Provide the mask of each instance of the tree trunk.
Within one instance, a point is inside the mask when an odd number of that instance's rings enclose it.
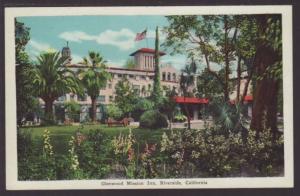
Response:
[[[98,120],[96,119],[97,107],[96,98],[95,97],[91,97],[92,107],[92,112],[91,116],[92,122],[96,122]]]
[[[224,94],[224,100],[225,102],[229,101],[229,70],[229,56],[228,39],[228,23],[227,16],[224,16],[224,32],[225,30],[224,37],[224,43],[225,41],[224,49],[225,55],[224,53],[225,67],[225,71]]]
[[[48,121],[46,122],[51,124],[54,123],[53,107],[53,104],[54,100],[50,99],[44,99],[45,105],[45,120]]]
[[[240,92],[241,76],[241,58],[239,55],[238,59],[237,68],[237,88],[236,103],[238,104],[240,101]],[[243,102],[243,98],[241,101]]]
[[[257,131],[257,133],[262,131],[265,129],[271,129],[274,136],[278,133],[277,130],[277,106],[278,84],[278,80],[270,76],[265,76],[266,69],[274,64],[279,58],[278,54],[274,52],[272,48],[266,46],[262,46],[257,49],[256,56],[254,63],[256,75],[262,77],[262,79],[257,80],[253,95],[254,96],[252,116],[251,126],[251,130],[252,129]]]
[[[184,108],[187,115],[188,120],[187,118],[188,122],[188,129],[191,129],[190,114],[186,103],[184,103]]]

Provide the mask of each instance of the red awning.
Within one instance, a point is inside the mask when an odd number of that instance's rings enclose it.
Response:
[[[244,101],[253,101],[253,96],[251,95],[246,95],[244,99]]]
[[[198,104],[208,104],[209,100],[208,102],[208,99],[204,98],[188,97],[174,97],[175,102],[178,103],[183,103]]]

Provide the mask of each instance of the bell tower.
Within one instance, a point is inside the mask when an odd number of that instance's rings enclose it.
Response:
[[[71,57],[71,51],[68,45],[68,41],[67,40],[67,45],[64,47],[63,48],[61,52],[62,57],[65,57],[67,60],[67,64],[71,63],[72,58]]]

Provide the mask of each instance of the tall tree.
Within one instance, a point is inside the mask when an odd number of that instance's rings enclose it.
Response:
[[[79,73],[79,78],[80,78],[83,85],[91,99],[92,109],[92,114],[91,118],[93,122],[96,122],[97,102],[97,98],[99,95],[101,87],[102,88],[106,86],[107,80],[111,79],[111,75],[106,70],[106,62],[100,54],[92,51],[90,51],[88,55],[88,57],[84,57],[83,60],[82,64],[88,66],[88,70],[81,70]]]
[[[190,95],[191,91],[190,93],[191,85],[192,87],[195,83],[195,75],[197,71],[197,67],[195,62],[193,59],[191,63],[186,65],[181,71],[180,82],[180,90],[182,91],[184,98],[184,99]],[[190,129],[192,127],[190,126],[191,116],[189,111],[188,104],[184,101],[184,107],[186,114],[188,118],[188,129]]]
[[[162,96],[162,92],[160,82],[160,73],[159,56],[160,58],[159,49],[159,38],[158,27],[156,27],[156,31],[155,46],[155,56],[154,54],[155,62],[155,71],[153,89],[152,94],[151,96],[153,101],[156,105],[160,105]]]
[[[70,92],[77,93],[81,93],[80,83],[79,81],[73,72],[65,67],[64,64],[66,62],[66,58],[60,56],[60,52],[51,53],[53,52],[43,53],[37,58],[37,64],[33,68],[29,70],[29,76],[32,82],[31,83],[34,87],[35,96],[36,95],[42,99],[45,103],[45,114],[46,120],[49,124],[54,122],[53,109],[53,102],[59,97],[65,94]]]
[[[278,133],[277,128],[277,109],[278,95],[282,73],[282,30],[281,15],[256,15],[255,18],[257,23],[257,27],[258,37],[256,53],[254,61],[254,73],[258,79],[255,82],[254,90],[253,94],[254,98],[251,127],[251,128],[259,132],[266,128],[271,130],[275,137]]]
[[[32,92],[34,87],[31,85],[31,81],[27,74],[29,72],[25,71],[31,68],[29,57],[25,50],[26,45],[30,39],[30,29],[24,25],[24,23],[19,22],[15,19],[15,40],[16,62],[16,85],[17,107],[17,121],[18,125],[21,125],[22,119],[29,114],[34,112],[39,106],[38,104],[38,100],[34,97]]]

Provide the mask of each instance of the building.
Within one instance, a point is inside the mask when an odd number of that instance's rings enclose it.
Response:
[[[115,90],[116,84],[124,78],[128,80],[137,91],[141,97],[146,97],[150,95],[153,86],[154,70],[155,66],[154,57],[155,50],[148,48],[142,48],[130,54],[133,57],[135,65],[132,69],[117,67],[107,67],[107,71],[111,74],[112,78],[103,89],[101,89],[97,98],[98,105],[97,112],[97,119],[99,120],[103,118],[104,107],[112,103],[115,98]],[[193,120],[201,119],[201,109],[210,101],[206,99],[196,98],[189,98],[180,96],[180,92],[179,83],[180,75],[179,71],[170,64],[160,65],[161,69],[160,70],[161,85],[163,89],[174,89],[178,92],[179,96],[173,98],[182,110],[184,104],[188,105],[190,116]],[[88,120],[91,112],[91,98],[86,93],[83,97],[72,93],[69,93],[57,99],[54,103],[55,107],[54,110],[58,119],[56,119],[62,123],[69,117],[65,113],[64,102],[74,101],[80,104],[81,110],[76,121],[82,122]],[[75,72],[81,69],[88,68],[82,64],[72,64],[71,51],[68,45],[62,49],[62,56],[67,57],[67,61],[66,66]],[[163,51],[159,51],[160,56],[166,55]],[[253,101],[248,97],[249,99],[247,103]],[[230,97],[237,96],[233,93]],[[243,88],[244,81],[241,86]],[[191,89],[195,88],[195,84]]]
[[[103,89],[101,89],[97,98],[99,105],[97,109],[97,119],[101,119],[103,114],[101,108],[114,102],[115,96],[115,88],[118,82],[125,78],[132,84],[133,88],[137,90],[137,91],[141,97],[146,97],[150,95],[153,84],[155,62],[154,61],[154,56],[155,50],[148,48],[142,48],[129,55],[133,57],[135,65],[132,69],[123,68],[119,67],[107,67],[107,71],[111,74],[112,78]],[[81,105],[81,109],[79,121],[83,121],[88,118],[91,106],[91,101],[90,97],[86,93],[83,97],[72,93],[70,93],[58,98],[54,103],[56,112],[61,113],[65,113],[63,106],[64,103],[70,101],[75,101]],[[160,73],[161,83],[162,88],[174,89],[178,91],[179,89],[179,72],[171,65],[167,64],[165,65],[161,65]],[[67,46],[62,49],[62,56],[68,57],[67,67],[76,72],[77,70],[87,68],[84,64],[71,64],[71,49]],[[165,53],[160,51],[159,53],[162,57]],[[56,115],[59,116],[66,116],[64,115]],[[61,121],[65,120],[62,117]]]

